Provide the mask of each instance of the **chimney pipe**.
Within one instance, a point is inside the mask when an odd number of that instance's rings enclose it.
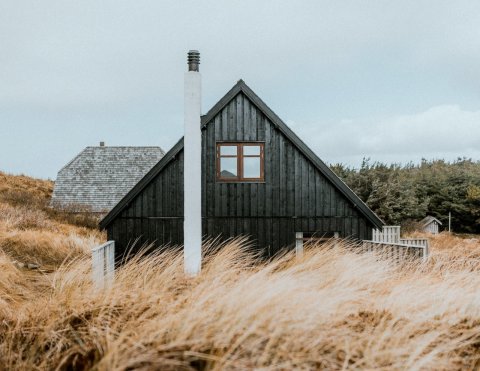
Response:
[[[187,62],[188,60],[188,71],[192,71],[199,72],[200,56],[200,55],[199,51],[195,50],[190,50],[188,53]]]
[[[184,79],[184,196],[184,268],[187,275],[197,275],[201,269],[202,229],[201,210],[201,117],[201,76],[199,72],[200,54],[197,50],[192,50],[188,52],[188,72],[185,72]]]
[[[105,142],[103,141],[100,142],[100,147],[104,147],[105,146]]]

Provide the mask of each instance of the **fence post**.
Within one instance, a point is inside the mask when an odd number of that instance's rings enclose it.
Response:
[[[92,280],[94,285],[97,290],[102,289],[112,284],[114,279],[115,259],[115,245],[114,241],[109,241],[101,245],[92,249]]]
[[[296,232],[296,242],[295,247],[296,257],[298,258],[302,258],[303,256],[303,232]]]

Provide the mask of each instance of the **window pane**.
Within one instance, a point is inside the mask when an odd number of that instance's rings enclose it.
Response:
[[[246,155],[260,155],[260,145],[247,145],[243,146],[243,154]]]
[[[244,171],[243,177],[246,178],[260,178],[260,157],[245,157],[243,160],[243,173]]]
[[[223,178],[236,178],[237,176],[237,158],[220,158],[220,177]]]
[[[237,146],[221,145],[220,148],[220,154],[223,155],[237,155]]]

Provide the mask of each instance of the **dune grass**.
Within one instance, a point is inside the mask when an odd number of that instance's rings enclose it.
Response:
[[[373,254],[357,254],[349,241],[309,248],[300,260],[290,253],[265,263],[252,254],[245,239],[237,239],[221,245],[211,243],[205,246],[206,255],[201,275],[193,278],[184,276],[182,255],[177,251],[167,250],[146,256],[138,255],[117,270],[114,284],[106,290],[95,290],[91,282],[90,248],[105,239],[102,233],[50,213],[43,201],[28,205],[12,195],[12,186],[3,194],[0,181],[0,369],[24,370],[77,369],[116,370],[133,369],[214,369],[312,369],[447,370],[480,369],[480,242],[476,237],[466,238],[444,234],[431,239],[431,256],[427,262],[409,262],[400,266]],[[19,177],[6,183],[15,183],[30,195],[26,199],[46,200],[52,184]],[[14,260],[37,262],[50,269],[29,270],[14,264]]]
[[[67,213],[55,210],[48,206],[53,188],[53,182],[20,175],[10,175],[0,172],[0,249],[11,258],[25,264],[31,263],[38,264],[52,271],[60,266],[65,259],[71,259],[88,256],[93,245],[101,242],[105,239],[105,235],[94,228],[98,219],[96,215]]]
[[[301,261],[289,254],[265,264],[247,252],[241,239],[229,243],[207,258],[202,273],[196,278],[184,277],[181,253],[165,252],[143,258],[138,256],[117,271],[114,285],[105,291],[95,291],[90,281],[90,261],[86,258],[78,258],[67,263],[51,275],[48,294],[31,296],[13,311],[4,310],[0,328],[0,356],[8,369],[64,369],[72,367],[78,369],[248,369],[301,369],[474,369],[480,366],[480,261],[471,262],[471,257],[446,257],[435,249],[429,262],[397,266],[370,254],[356,254],[347,246],[325,246],[308,250]],[[13,277],[7,286],[22,285]]]

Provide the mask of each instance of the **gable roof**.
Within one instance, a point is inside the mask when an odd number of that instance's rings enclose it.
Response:
[[[82,209],[87,209],[94,212],[106,212],[112,209],[122,198],[164,155],[164,151],[159,147],[122,147],[101,146],[97,147],[87,147],[59,171],[56,179],[52,196],[51,205],[55,207],[72,207]]]
[[[432,216],[426,216],[425,218],[420,221],[421,226],[424,227],[431,223],[435,221],[440,225],[442,225],[442,222],[436,218]]]
[[[349,187],[314,153],[259,97],[258,97],[243,80],[239,80],[206,114],[201,117],[201,125],[202,129],[236,96],[241,92],[272,122],[274,126],[294,144],[304,156],[308,158],[314,165],[347,199],[351,201],[356,208],[377,228],[381,228],[385,224]],[[102,229],[106,228],[113,220],[150,182],[183,148],[183,136],[166,154],[124,198],[101,220],[100,225]]]

